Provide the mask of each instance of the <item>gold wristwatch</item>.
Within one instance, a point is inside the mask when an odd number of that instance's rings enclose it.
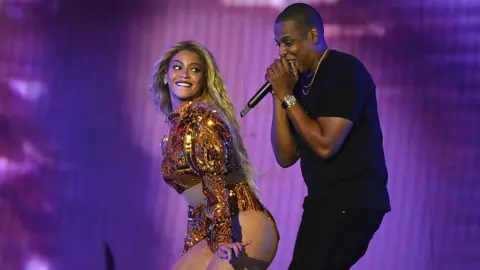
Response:
[[[289,107],[293,106],[293,105],[298,103],[298,102],[294,95],[290,94],[289,93],[286,97],[285,95],[284,101],[282,103],[282,107],[283,109],[287,109]]]

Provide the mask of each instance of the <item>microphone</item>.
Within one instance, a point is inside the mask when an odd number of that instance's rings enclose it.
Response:
[[[241,112],[240,114],[242,118],[243,117],[263,99],[268,93],[272,90],[270,82],[266,81],[264,84],[255,94],[248,102],[247,104]]]

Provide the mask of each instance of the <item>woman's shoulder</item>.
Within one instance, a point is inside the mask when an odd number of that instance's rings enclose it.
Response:
[[[222,123],[226,125],[228,121],[227,120],[224,116],[220,109],[216,105],[203,101],[198,101],[196,102],[192,102],[189,107],[188,110],[190,115],[195,117],[198,118],[204,122],[206,121],[208,123],[209,120],[214,122],[218,124]]]
[[[197,111],[200,113],[215,113],[218,109],[219,108],[215,105],[205,101],[193,101],[195,102],[190,102],[189,110],[193,111]]]
[[[190,113],[191,118],[185,122],[189,124],[189,128],[193,133],[191,135],[197,137],[196,142],[203,146],[206,140],[210,141],[210,143],[217,145],[222,145],[228,148],[232,139],[227,119],[219,108],[219,107],[207,102],[202,101],[200,102],[196,102],[191,104],[188,109]]]

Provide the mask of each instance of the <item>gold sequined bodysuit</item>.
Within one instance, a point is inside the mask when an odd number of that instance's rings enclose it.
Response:
[[[245,180],[233,180],[228,176],[236,171],[236,167],[232,165],[232,138],[228,127],[216,111],[210,105],[203,103],[190,103],[183,105],[180,109],[169,116],[171,127],[168,135],[162,139],[162,147],[164,158],[162,164],[162,172],[165,182],[173,188],[180,194],[197,184],[202,183],[204,202],[196,206],[189,206],[184,251],[185,252],[205,238],[213,253],[220,244],[241,241],[232,237],[232,218],[241,211],[252,210],[262,211],[276,224],[271,215],[256,197]]]

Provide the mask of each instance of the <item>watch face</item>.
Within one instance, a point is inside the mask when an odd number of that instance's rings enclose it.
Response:
[[[287,105],[292,105],[296,102],[296,98],[292,95],[287,95],[286,98],[286,102],[289,104]]]

